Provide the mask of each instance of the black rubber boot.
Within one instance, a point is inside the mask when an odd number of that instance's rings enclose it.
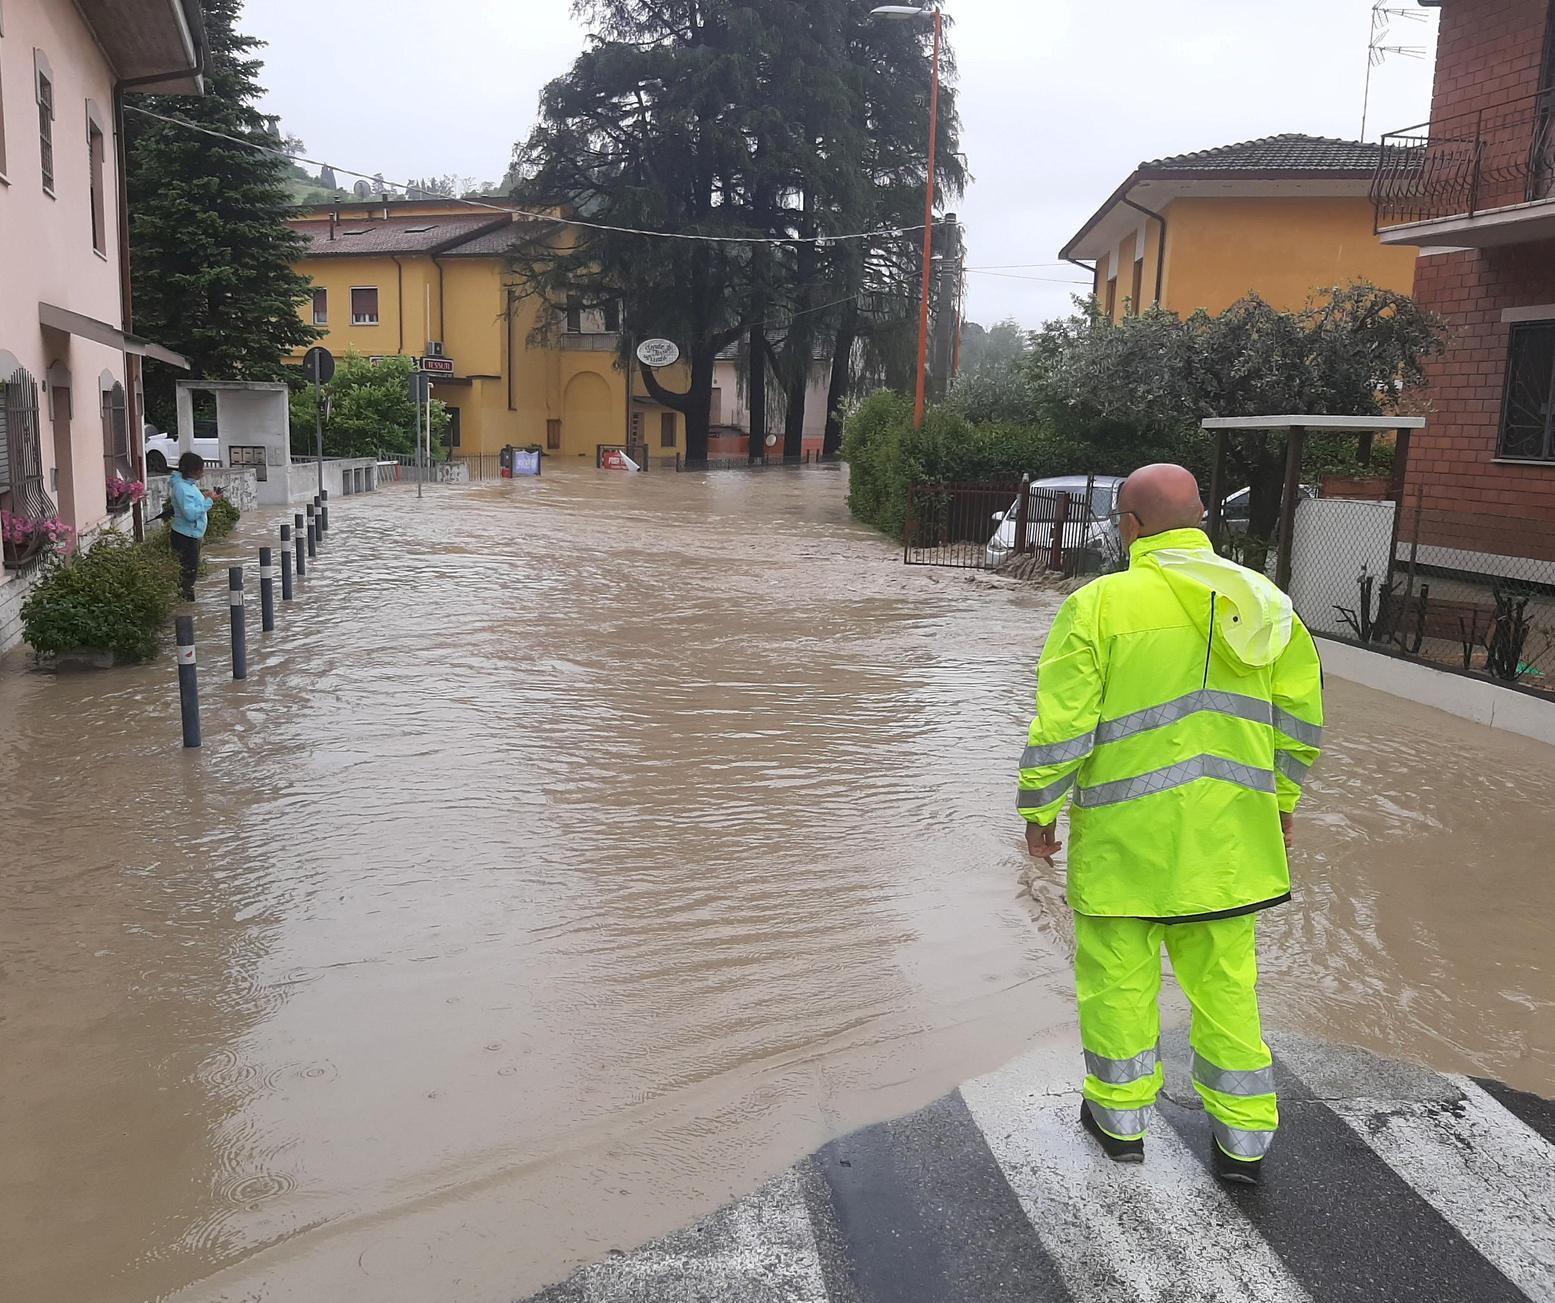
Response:
[[[1082,1101],[1080,1119],[1082,1128],[1094,1138],[1112,1161],[1120,1163],[1142,1163],[1144,1159],[1144,1142],[1142,1138],[1124,1140],[1111,1136],[1101,1129],[1094,1119],[1086,1102]]]
[[[1241,1160],[1228,1155],[1213,1138],[1211,1143],[1215,1175],[1227,1182],[1257,1186],[1261,1183],[1262,1160]]]

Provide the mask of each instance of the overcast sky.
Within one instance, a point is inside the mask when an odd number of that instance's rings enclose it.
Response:
[[[1354,138],[1359,134],[1372,0],[1176,0],[945,0],[958,60],[964,146],[975,181],[957,208],[968,229],[969,267],[999,269],[970,273],[969,318],[989,323],[1009,315],[1031,327],[1066,310],[1078,270],[1055,262],[1058,249],[1141,160],[1287,131]],[[393,180],[450,173],[497,181],[505,171],[513,142],[529,133],[541,86],[567,69],[586,37],[564,0],[248,0],[245,27],[265,41],[267,108],[319,158]],[[1374,72],[1369,138],[1422,121],[1429,116],[1431,61],[1394,57]],[[1389,3],[1426,16],[1422,23],[1393,18],[1390,43],[1435,48],[1435,13],[1404,0]]]

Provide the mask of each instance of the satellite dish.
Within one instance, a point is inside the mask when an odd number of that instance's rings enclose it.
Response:
[[[373,192],[370,183],[365,180],[359,180],[353,185],[352,192],[358,199],[365,199],[370,198]]]

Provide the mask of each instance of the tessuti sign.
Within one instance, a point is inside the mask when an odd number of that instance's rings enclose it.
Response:
[[[667,367],[678,361],[680,353],[677,345],[668,339],[652,338],[641,342],[636,351],[637,358],[643,365],[653,368]]]
[[[445,357],[429,357],[420,358],[420,369],[423,373],[452,375],[456,372],[453,360]]]

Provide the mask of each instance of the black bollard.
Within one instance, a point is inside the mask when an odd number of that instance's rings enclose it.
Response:
[[[178,616],[175,621],[180,707],[184,748],[197,748],[201,747],[201,738],[193,616]]]
[[[294,525],[296,573],[297,577],[301,578],[306,576],[305,541],[304,518],[303,513],[294,513]]]
[[[247,676],[246,653],[246,615],[244,603],[244,591],[243,568],[239,566],[229,567],[229,598],[231,613],[232,674],[233,680],[244,680]]]
[[[329,522],[328,501],[329,495],[327,490],[322,490],[320,496],[321,500],[320,513],[320,529],[321,535],[329,533]]]
[[[261,548],[259,551],[262,624],[262,632],[273,632],[275,628],[274,575],[275,570],[271,548]]]
[[[316,506],[311,503],[306,505],[307,523],[307,553],[310,560],[316,557],[318,540]]]
[[[283,603],[294,600],[292,527],[284,524],[281,528],[281,550],[280,554],[281,564],[282,597]]]

